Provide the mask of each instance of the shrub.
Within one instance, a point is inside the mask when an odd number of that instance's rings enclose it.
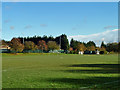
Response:
[[[70,54],[74,54],[74,53],[73,49],[71,52],[70,50]]]

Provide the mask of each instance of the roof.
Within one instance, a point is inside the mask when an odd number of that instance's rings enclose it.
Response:
[[[7,45],[0,45],[0,49],[9,49],[11,48]]]

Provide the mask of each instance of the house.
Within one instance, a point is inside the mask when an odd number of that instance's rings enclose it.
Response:
[[[9,53],[10,51],[10,47],[7,45],[0,45],[0,53]]]
[[[78,53],[82,55],[83,55],[84,51],[79,51]]]
[[[99,55],[100,53],[101,52],[97,50],[96,53],[97,54]]]

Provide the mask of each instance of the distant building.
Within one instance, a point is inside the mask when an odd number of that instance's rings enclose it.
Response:
[[[79,54],[83,55],[84,52],[83,51],[79,51]]]
[[[98,53],[95,53],[99,55],[100,53],[101,52],[97,50],[96,52]]]
[[[10,51],[10,47],[7,45],[0,45],[0,53],[9,53]]]

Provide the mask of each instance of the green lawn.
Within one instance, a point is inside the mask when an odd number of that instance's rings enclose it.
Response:
[[[118,74],[118,55],[73,55],[67,54],[69,55],[61,54],[60,55],[58,54],[53,55],[47,54],[23,54],[17,55],[3,54],[2,67],[3,71],[2,75],[3,79],[2,86],[3,84],[3,88],[70,88],[89,89],[89,88],[104,89],[106,90],[111,89],[120,88],[118,84],[119,81],[117,80],[119,79]]]

